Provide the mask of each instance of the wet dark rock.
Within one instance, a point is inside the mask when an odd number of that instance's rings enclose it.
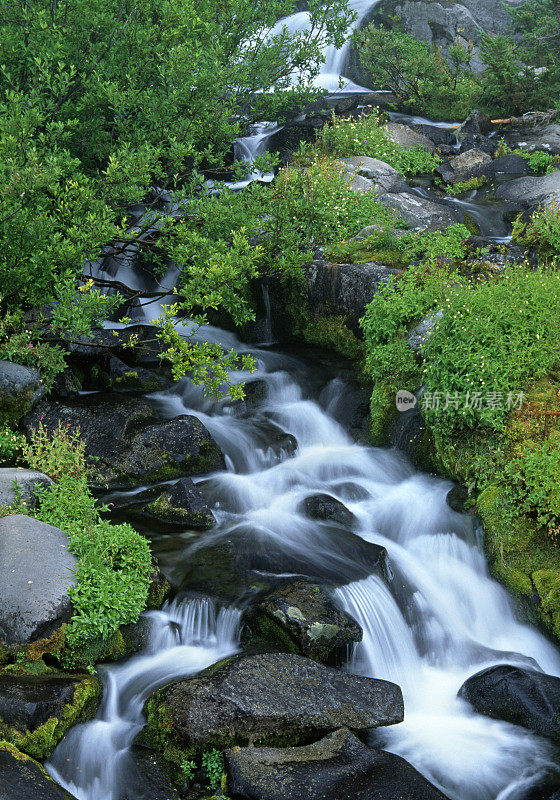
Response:
[[[280,157],[280,161],[283,165],[289,162],[293,153],[297,151],[302,143],[310,143],[315,141],[318,131],[325,123],[325,118],[321,116],[306,117],[299,121],[289,121],[276,133],[269,139],[268,150],[273,153],[278,152]]]
[[[463,122],[458,131],[459,135],[467,133],[474,134],[479,134],[486,135],[493,130],[492,122],[489,116],[477,109],[473,109],[465,121]]]
[[[78,397],[82,385],[71,368],[68,367],[55,376],[51,392],[50,397],[54,399],[74,399]]]
[[[451,224],[464,222],[463,214],[459,209],[447,204],[438,202],[432,199],[428,199],[411,192],[403,192],[398,194],[387,194],[380,197],[381,202],[398,213],[402,220],[408,224],[410,228],[431,231],[445,230]]]
[[[5,743],[0,743],[0,800],[76,800],[76,798],[56,783],[46,772],[40,764],[21,753],[15,748]]]
[[[37,501],[35,491],[37,487],[44,488],[54,483],[49,477],[42,473],[34,470],[15,468],[0,468],[0,506],[13,504],[17,500],[21,500],[29,508],[35,508]]]
[[[364,156],[351,157],[338,159],[347,170],[351,187],[361,192],[374,191],[378,195],[390,192],[396,193],[407,190],[407,185],[402,175],[397,170],[381,160]]]
[[[127,770],[126,783],[122,800],[179,800],[179,795],[170,780],[161,757],[158,754],[139,746],[132,748],[130,769]]]
[[[43,759],[49,756],[69,726],[94,718],[102,695],[101,685],[97,679],[87,674],[33,675],[20,675],[3,672],[0,676],[0,738],[14,743],[17,747],[33,757]]]
[[[487,170],[492,170],[492,159],[488,154],[476,149],[471,149],[443,163],[435,169],[435,173],[442,177],[446,183],[451,184],[465,181],[474,178],[479,178],[486,175]]]
[[[401,722],[404,714],[401,689],[393,683],[349,674],[323,666],[309,659],[294,654],[270,653],[269,654],[233,656],[205,670],[194,678],[177,682],[156,692],[146,704],[147,727],[142,734],[142,742],[159,743],[159,720],[166,719],[166,743],[179,748],[198,746],[223,748],[238,745],[284,745],[304,743],[326,732],[345,727],[358,731]]]
[[[410,127],[399,123],[389,122],[386,126],[386,130],[390,137],[399,144],[406,149],[410,149],[414,147],[421,147],[432,153],[435,153],[435,147],[432,141],[426,136],[414,130]]]
[[[226,761],[228,788],[233,795],[252,800],[335,800],[445,800],[445,796],[403,759],[398,756],[379,750],[370,749],[348,730],[341,729],[316,742],[303,747],[273,748],[258,748],[250,747],[226,751]]]
[[[113,389],[117,391],[130,391],[146,393],[158,391],[168,386],[170,382],[161,375],[158,374],[154,371],[138,365],[131,367],[116,357],[112,356],[109,362],[109,375]]]
[[[546,151],[554,155],[560,155],[560,124],[556,123],[552,123],[547,125],[530,128],[516,132],[515,137],[515,144],[525,150],[532,152],[538,150]]]
[[[556,203],[560,203],[560,169],[547,175],[539,177],[523,177],[506,182],[497,187],[495,195],[498,199],[524,209],[533,209],[542,204],[546,206]]]
[[[322,585],[302,580],[295,580],[279,586],[252,603],[243,615],[243,626],[242,641],[255,647],[262,645],[300,654],[324,664],[335,665],[345,662],[351,647],[362,639],[362,630],[354,619],[335,605],[331,590]]]
[[[560,679],[537,671],[509,665],[497,665],[483,670],[468,679],[459,690],[459,696],[471,704],[475,711],[495,719],[503,720],[529,729],[540,735],[560,742]]]
[[[124,400],[120,397],[109,396],[103,400],[98,399],[79,405],[42,402],[23,420],[28,433],[40,423],[51,433],[60,423],[78,431],[85,442],[85,451],[91,467],[92,483],[113,488],[127,488],[147,483],[206,472],[224,467],[223,455],[203,424],[195,417],[184,415],[168,421],[158,421],[151,405],[141,400]]]
[[[210,509],[191,478],[183,478],[170,487],[153,502],[144,507],[143,516],[153,517],[167,524],[176,526],[206,529],[211,528],[215,523],[215,519]]]
[[[446,495],[446,502],[450,508],[458,513],[464,513],[464,504],[468,499],[468,491],[465,487],[457,485],[452,488]]]
[[[415,131],[430,139],[440,152],[442,147],[451,147],[453,150],[457,143],[456,130],[452,130],[448,128],[435,125],[420,123],[409,125]]]
[[[161,360],[160,355],[166,346],[155,335],[155,328],[150,325],[134,325],[121,329],[102,329],[95,331],[90,337],[83,336],[71,341],[55,339],[53,340],[67,351],[73,363],[94,360],[97,365],[104,369],[108,368],[110,358],[116,356],[126,361],[149,367],[160,366]]]
[[[331,496],[326,494],[316,494],[306,498],[302,504],[302,510],[309,518],[320,520],[329,520],[350,528],[356,523],[356,516],[346,508],[342,502]]]
[[[188,558],[184,559],[172,577],[173,583],[185,590],[206,592],[230,601],[238,600],[242,593],[249,594],[271,588],[277,583],[277,576],[287,574],[305,577],[313,581],[337,586],[375,574],[386,578],[388,571],[385,549],[362,539],[349,531],[324,523],[319,526],[315,524],[313,535],[313,547],[301,548],[301,531],[294,532],[293,538],[286,536],[281,543],[259,529],[240,526],[222,536],[209,535],[207,543],[204,538],[188,551]]]
[[[41,398],[45,392],[45,387],[42,382],[40,372],[35,368],[4,360],[0,360],[0,418],[15,422],[28,412]]]
[[[0,563],[2,567],[2,581],[0,585],[0,642],[7,646],[22,645],[50,636],[71,617],[72,607],[68,592],[74,581],[77,560],[68,550],[68,537],[62,530],[24,515],[12,515],[0,519]]]
[[[346,325],[356,333],[361,332],[358,323],[372,297],[391,275],[399,274],[399,270],[373,263],[341,264],[328,263],[320,259],[312,262],[304,269],[310,310],[314,314],[324,314],[333,313],[346,316]],[[385,195],[385,197],[404,197],[400,195]]]
[[[519,155],[511,153],[493,160],[492,171],[493,175],[525,175],[531,173],[526,159]]]

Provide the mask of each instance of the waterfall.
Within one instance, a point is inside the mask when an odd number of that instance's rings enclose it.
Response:
[[[171,603],[161,611],[150,612],[145,615],[152,624],[146,651],[124,663],[100,669],[104,688],[103,700],[95,720],[71,728],[45,766],[51,775],[79,800],[117,800],[125,796],[130,784],[136,782],[142,785],[130,749],[135,736],[143,726],[142,708],[146,700],[154,691],[175,678],[192,674],[237,650],[240,611],[233,608],[217,608],[215,602],[207,597]]]

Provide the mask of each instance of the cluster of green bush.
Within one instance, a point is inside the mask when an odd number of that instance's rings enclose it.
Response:
[[[30,510],[19,500],[11,507],[2,507],[1,514],[25,513],[63,530],[69,537],[69,548],[78,558],[76,581],[70,590],[74,613],[65,632],[63,650],[59,655],[65,664],[71,666],[76,663],[84,667],[88,662],[88,651],[93,644],[107,642],[120,626],[136,621],[145,607],[153,564],[148,540],[127,524],[112,525],[101,517],[104,508],[98,506],[88,487],[83,443],[78,434],[60,426],[50,436],[40,424],[27,443],[21,435],[16,445],[22,461],[52,478],[56,482],[47,487],[37,487],[38,507]]]

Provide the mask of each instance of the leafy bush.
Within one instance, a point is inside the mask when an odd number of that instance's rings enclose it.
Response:
[[[445,192],[453,196],[457,196],[465,192],[480,188],[486,181],[486,177],[483,175],[479,177],[474,177],[454,184],[450,184],[445,187]]]
[[[524,222],[522,217],[518,217],[514,224],[512,233],[514,240],[533,246],[543,254],[550,254],[555,255],[560,254],[560,203],[555,200],[543,207],[533,212],[528,222]]]
[[[442,302],[443,316],[430,336],[425,349],[424,381],[427,392],[465,396],[468,391],[472,399],[479,393],[485,398],[466,409],[463,403],[426,411],[426,415],[432,427],[441,434],[482,426],[499,431],[504,429],[508,415],[507,399],[511,392],[516,396],[525,389],[528,382],[547,374],[558,360],[560,344],[560,328],[550,321],[557,319],[560,312],[560,273],[540,269],[527,273],[521,266],[508,266],[499,281],[474,286],[465,284],[447,287]],[[484,399],[492,393],[501,400],[501,408],[489,406]]]
[[[127,524],[113,525],[101,519],[100,512],[87,486],[83,444],[75,433],[71,433],[59,426],[49,441],[44,428],[40,425],[24,452],[30,466],[44,472],[58,482],[50,486],[36,489],[40,506],[33,516],[65,531],[69,538],[69,548],[78,558],[77,581],[70,591],[74,612],[66,633],[67,660],[71,663],[74,653],[97,639],[107,639],[120,625],[136,621],[145,606],[152,567],[150,547],[146,539]]]
[[[526,159],[531,170],[540,175],[548,174],[560,169],[560,156],[542,151],[536,151],[529,153],[519,151],[522,156]]]
[[[0,425],[0,465],[11,465],[21,455],[25,442],[24,436],[15,431],[5,422]]]
[[[398,144],[381,123],[377,112],[363,114],[356,120],[350,117],[334,118],[332,123],[323,127],[317,136],[317,147],[324,153],[341,157],[347,157],[359,155],[376,158],[389,164],[405,175],[412,175],[430,173],[441,161],[440,157],[433,155],[420,146],[407,149]]]

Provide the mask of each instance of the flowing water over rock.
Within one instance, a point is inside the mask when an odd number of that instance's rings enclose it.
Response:
[[[189,564],[214,554],[226,539],[237,553],[250,553],[249,561],[218,565],[234,573],[223,596],[236,594],[240,605],[248,601],[254,581],[274,581],[277,575],[302,575],[336,586],[337,602],[363,626],[364,640],[356,648],[348,668],[363,675],[391,680],[402,686],[405,702],[405,722],[374,732],[374,743],[405,758],[454,800],[521,800],[553,770],[553,746],[525,730],[475,714],[456,694],[464,680],[486,665],[504,663],[535,667],[560,676],[560,654],[534,629],[517,621],[508,594],[489,577],[480,540],[470,518],[452,511],[445,502],[450,483],[415,472],[397,452],[366,447],[352,441],[342,425],[349,386],[321,363],[307,366],[293,356],[253,348],[258,370],[249,379],[259,398],[250,406],[211,402],[186,380],[151,398],[165,418],[192,413],[204,422],[226,454],[228,469],[199,481],[218,522],[214,529],[194,540],[192,533],[153,541],[164,570],[177,585],[188,586]],[[72,731],[55,751],[48,768],[80,800],[120,800],[132,762],[127,749],[142,724],[141,705],[153,690],[180,675],[192,674],[236,649],[237,611],[223,607],[219,612],[211,599],[176,604],[162,612],[149,614],[155,625],[148,652],[122,664],[104,669],[105,699],[97,719]],[[354,516],[353,530],[327,520],[306,517],[304,499],[317,494],[328,495],[344,504]],[[387,549],[388,563],[385,568],[368,560],[367,543]],[[208,584],[208,594],[222,591]],[[225,334],[229,346],[233,335]]]

